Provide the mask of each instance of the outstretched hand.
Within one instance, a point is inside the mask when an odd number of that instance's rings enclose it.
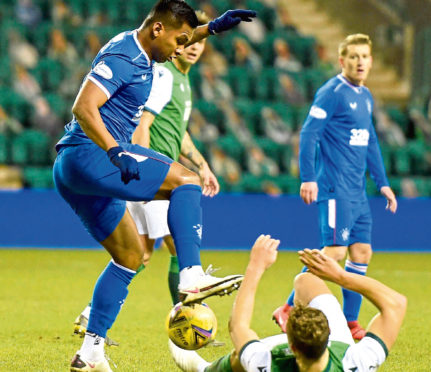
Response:
[[[107,154],[112,164],[119,168],[121,173],[121,179],[123,183],[128,184],[132,179],[140,180],[139,169],[137,160],[128,154],[121,146],[117,146],[108,150]]]
[[[276,260],[277,256],[277,249],[280,243],[280,240],[272,239],[270,235],[260,235],[255,242],[252,248],[250,256],[250,263],[255,267],[260,268],[264,270],[268,269]]]
[[[324,280],[328,280],[333,282],[338,283],[342,276],[344,271],[341,267],[335,260],[330,257],[326,255],[321,251],[317,249],[311,250],[307,248],[302,251],[298,252],[300,260],[308,269],[311,273],[315,275]]]
[[[242,21],[247,22],[251,22],[253,18],[257,16],[257,12],[252,10],[238,9],[234,10],[229,10],[219,17],[208,23],[208,27],[209,33],[213,35],[225,31],[229,30],[237,25]]]

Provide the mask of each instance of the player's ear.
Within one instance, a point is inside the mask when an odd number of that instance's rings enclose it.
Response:
[[[160,22],[154,22],[152,26],[151,32],[151,36],[153,40],[154,39],[160,36],[164,31],[164,27],[162,23]]]
[[[343,56],[339,56],[339,57],[338,61],[339,59],[339,63],[341,67],[342,68],[346,67],[344,65],[344,60]]]

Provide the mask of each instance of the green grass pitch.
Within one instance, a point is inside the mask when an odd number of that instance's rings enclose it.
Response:
[[[45,372],[68,371],[69,361],[81,344],[81,339],[72,335],[72,322],[90,299],[95,281],[109,259],[105,251],[59,250],[0,250],[0,372],[22,371]],[[108,355],[118,365],[117,372],[177,371],[176,367],[168,353],[165,329],[165,318],[171,306],[166,280],[169,255],[163,251],[156,251],[150,264],[131,284],[128,298],[114,326],[108,334],[120,343],[119,348],[107,348]],[[399,337],[387,361],[379,371],[430,371],[431,293],[431,254],[411,254],[375,253],[368,273],[406,295],[409,300],[408,312]],[[261,337],[275,334],[278,330],[271,320],[271,314],[274,308],[282,303],[290,291],[293,276],[302,268],[294,252],[281,252],[275,265],[267,271],[259,288],[254,316],[253,327]],[[217,340],[225,342],[226,346],[205,348],[199,352],[204,358],[211,360],[230,351],[231,345],[227,329],[227,323],[234,296],[209,298],[207,302],[217,315],[219,322]],[[244,272],[249,252],[202,251],[203,265],[211,264],[222,269],[216,274],[223,275]],[[360,314],[360,321],[365,325],[377,311],[370,303],[365,301]],[[339,298],[341,293],[338,287],[331,286]]]

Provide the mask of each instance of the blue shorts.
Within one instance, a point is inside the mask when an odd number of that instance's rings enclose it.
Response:
[[[86,144],[65,146],[60,148],[53,168],[54,180],[57,190],[80,218],[88,232],[99,242],[105,240],[115,229],[123,217],[126,209],[126,200],[137,201],[148,201],[153,199],[165,179],[173,160],[152,150],[136,145],[124,143],[119,144],[127,151],[136,155],[139,164],[140,180],[132,180],[126,185],[121,180],[120,170],[111,163],[105,151],[95,144]]]
[[[331,199],[327,200],[318,201],[321,247],[337,245],[342,246],[348,246],[354,243],[360,243],[371,244],[371,238],[372,218],[368,200],[360,201],[352,201],[340,199]]]

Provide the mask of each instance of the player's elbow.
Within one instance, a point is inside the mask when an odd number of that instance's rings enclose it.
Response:
[[[407,297],[399,293],[398,292],[395,300],[397,309],[399,310],[399,312],[403,314],[403,317],[407,309],[408,302]]]
[[[395,292],[391,297],[389,302],[388,305],[386,313],[391,315],[392,316],[401,320],[404,318],[407,308],[407,304],[408,302],[407,297],[397,292]]]
[[[72,113],[78,121],[82,120],[85,116],[86,110],[85,105],[79,100],[77,100],[73,105],[72,109]]]

